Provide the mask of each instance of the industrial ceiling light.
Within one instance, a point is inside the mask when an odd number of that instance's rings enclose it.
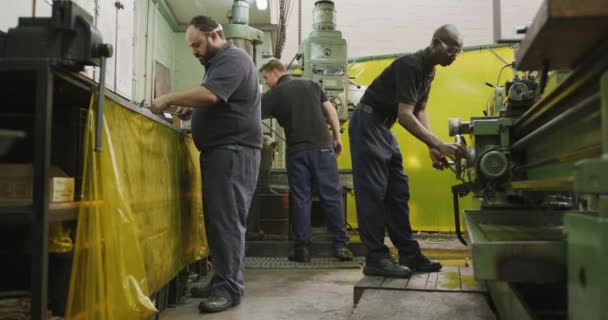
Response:
[[[268,0],[256,0],[256,6],[258,10],[267,10],[268,8]]]

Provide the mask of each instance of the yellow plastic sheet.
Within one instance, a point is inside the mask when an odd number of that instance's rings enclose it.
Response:
[[[186,265],[206,256],[207,248],[203,227],[200,173],[198,166],[198,153],[194,147],[191,139],[176,131],[157,123],[119,105],[112,100],[106,99],[105,106],[102,153],[93,153],[94,133],[94,112],[89,112],[85,146],[82,201],[92,201],[96,204],[80,210],[79,215],[66,319],[148,319],[157,311],[148,297],[167,283]]]
[[[511,47],[501,47],[497,48],[480,48],[476,50],[468,50],[461,54],[450,67],[437,67],[427,107],[433,132],[444,141],[455,141],[448,134],[448,118],[459,118],[467,123],[472,116],[481,116],[489,98],[493,93],[493,89],[486,86],[485,82],[496,83],[499,72],[505,63],[513,61],[513,51]],[[427,146],[415,138],[397,123],[392,130],[395,134],[404,159],[404,169],[409,176],[411,197],[409,201],[412,227],[416,230],[431,231],[454,231],[454,218],[452,202],[451,186],[459,183],[452,172],[448,170],[441,172],[432,168]],[[361,85],[369,85],[396,57],[372,59],[353,63],[349,70],[349,75],[355,78],[355,82]],[[338,159],[339,168],[351,168],[350,150],[347,129],[342,138],[344,145],[344,152]],[[352,227],[357,225],[355,201],[352,193],[347,200],[348,215],[347,220]],[[511,68],[506,68],[501,75],[501,84],[512,77]],[[468,197],[460,199],[460,208],[470,208],[472,199]]]
[[[62,222],[58,222],[49,225],[49,239],[48,248],[49,252],[56,253],[66,253],[72,251],[73,247],[73,242],[71,236],[71,230],[65,227]]]

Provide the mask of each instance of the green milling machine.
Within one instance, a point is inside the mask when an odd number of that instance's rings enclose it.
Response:
[[[452,169],[462,183],[453,187],[456,228],[460,239],[471,247],[475,279],[486,284],[500,320],[551,319],[608,319],[608,180],[608,8],[604,0],[545,0],[517,49],[514,67],[516,76],[504,85],[495,88],[495,98],[480,117],[471,118],[469,123],[450,118],[448,131],[460,143],[469,143],[466,156],[456,160]],[[468,241],[461,234],[458,197],[472,192],[480,208],[463,211]],[[564,74],[561,70],[567,70],[567,77],[557,83],[554,89],[543,93],[548,83]]]
[[[329,0],[320,0],[315,2],[315,6],[313,10],[313,31],[301,42],[298,52],[297,57],[303,78],[314,80],[320,83],[332,104],[336,107],[340,123],[346,122],[349,118],[354,106],[358,101],[351,101],[349,94],[349,86],[359,87],[349,82],[348,69],[347,42],[342,37],[342,33],[336,29],[334,2]]]
[[[264,124],[269,143],[269,150],[263,148],[262,167],[249,225],[247,254],[251,256],[280,257],[289,255],[292,249],[292,226],[289,218],[288,181],[284,162],[286,143],[282,130],[273,119],[271,123]],[[301,43],[293,60],[301,72],[296,72],[295,76],[318,82],[336,109],[341,126],[346,122],[365,88],[354,84],[347,75],[348,67],[347,44],[340,31],[336,30],[334,2],[329,0],[319,0],[314,3],[313,14],[313,30]],[[311,213],[313,232],[313,257],[333,257],[332,241],[326,227],[326,222],[319,201],[318,195],[314,192]],[[345,202],[347,193],[353,189],[351,169],[339,169],[340,182],[343,187],[343,195]],[[363,249],[361,243],[351,243],[351,250],[360,255]],[[274,157],[264,156],[265,152],[274,154]],[[347,216],[346,207],[343,215]],[[355,234],[352,229],[350,234]]]
[[[226,39],[245,51],[252,57],[254,63],[258,64],[256,52],[255,53],[256,46],[263,43],[263,32],[250,26],[249,25],[249,3],[244,0],[235,0],[230,11],[228,13],[228,18],[230,22],[228,25],[223,26],[223,31]]]

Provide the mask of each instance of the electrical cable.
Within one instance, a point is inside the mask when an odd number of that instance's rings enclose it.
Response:
[[[496,87],[498,87],[500,83],[500,81],[501,75],[504,69],[508,67],[513,66],[513,63],[509,63],[509,64],[504,65],[501,69],[499,73],[498,78],[496,83]]]

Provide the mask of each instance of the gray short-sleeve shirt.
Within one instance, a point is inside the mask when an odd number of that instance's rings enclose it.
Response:
[[[287,153],[320,148],[331,148],[333,144],[328,128],[322,106],[328,99],[325,93],[317,82],[311,80],[294,78],[289,75],[283,75],[279,80],[276,86],[265,94],[262,98],[262,113],[263,117],[273,116],[285,130],[287,145]]]
[[[196,108],[193,114],[191,123],[193,139],[197,147],[202,150],[224,145],[238,145],[261,148],[262,144],[261,114],[259,84],[255,66],[247,53],[228,42],[205,66],[205,75],[202,85],[215,94],[221,100],[216,105]]]

